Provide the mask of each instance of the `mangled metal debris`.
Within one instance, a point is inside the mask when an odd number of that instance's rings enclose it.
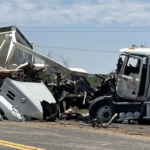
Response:
[[[57,109],[55,104],[55,100],[52,95],[42,82],[38,83],[29,82],[23,82],[12,80],[8,78],[6,78],[3,83],[1,87],[0,96],[1,96],[0,101],[0,105],[6,117],[10,120],[29,120],[27,119],[31,117],[34,118],[41,120],[45,119],[46,120],[50,119],[48,118],[54,119],[55,116],[56,118],[56,114],[53,118],[50,116],[54,114],[53,113],[57,112]],[[13,111],[8,114],[7,113],[12,110],[13,107],[14,111]]]
[[[10,27],[0,28],[0,87],[1,85],[0,92],[0,109],[1,115],[10,120],[28,120],[35,119],[51,121],[51,120],[55,120],[58,110],[55,99],[47,88],[41,80],[52,73],[52,72],[71,73],[71,70],[47,57],[35,51],[34,50],[34,45],[28,41],[20,31],[16,27],[12,26]],[[38,58],[43,60],[43,64],[37,64],[34,58]]]
[[[58,113],[58,110],[56,102],[63,107],[63,102],[66,102],[66,109],[76,106],[79,109],[89,109],[89,114],[92,119],[98,117],[102,123],[111,121],[111,119],[117,112],[117,121],[130,120],[136,120],[141,122],[145,119],[150,119],[150,107],[149,103],[150,97],[149,86],[150,82],[149,79],[150,49],[141,47],[140,48],[136,47],[121,50],[122,53],[118,60],[116,73],[110,77],[104,77],[96,75],[103,80],[100,85],[95,88],[92,88],[86,79],[89,73],[82,69],[74,68],[68,68],[39,53],[34,50],[34,44],[29,42],[19,30],[15,26],[10,26],[12,27],[0,28],[0,115],[10,120],[30,120],[34,119],[52,121],[50,120],[55,120]],[[42,81],[41,80],[52,73],[72,74],[70,78],[62,80],[59,85],[54,87],[54,97]],[[43,62],[43,64],[36,63],[35,58],[40,58]],[[62,108],[62,114],[65,109]]]
[[[65,108],[66,110],[70,108],[71,107],[75,107],[75,106],[79,109],[89,109],[90,106],[94,99],[101,96],[108,95],[113,90],[109,87],[114,84],[115,84],[114,79],[115,78],[104,77],[97,75],[96,76],[102,79],[102,81],[100,85],[94,88],[92,88],[88,81],[86,79],[87,75],[85,75],[85,71],[81,70],[80,69],[80,74],[78,71],[79,76],[76,72],[75,76],[74,74],[69,78],[66,79],[61,82],[56,92],[57,94],[59,90],[60,94],[59,101],[64,101],[66,104]],[[55,92],[54,90],[54,94],[55,96]],[[62,110],[64,110],[63,108]]]

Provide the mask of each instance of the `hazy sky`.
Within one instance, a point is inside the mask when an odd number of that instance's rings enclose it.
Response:
[[[58,56],[63,55],[65,59],[70,58],[69,67],[78,67],[82,68],[86,70],[90,73],[108,73],[116,68],[116,65],[119,54],[119,49],[126,47],[130,47],[134,44],[139,46],[142,45],[150,46],[150,1],[146,1],[138,0],[139,1],[123,0],[78,0],[30,0],[0,0],[0,25],[1,27],[13,25],[16,25],[20,30],[27,38],[31,42],[35,42],[35,50],[45,55],[51,52],[54,60],[62,63],[61,58]]]

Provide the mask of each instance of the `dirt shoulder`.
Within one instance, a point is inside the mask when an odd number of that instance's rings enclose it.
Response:
[[[109,127],[105,128],[99,127],[101,128],[95,127],[93,128],[92,126],[81,121],[76,122],[75,120],[58,120],[54,122],[41,122],[37,121],[27,122],[18,122],[2,121],[1,124],[5,124],[10,125],[12,124],[18,126],[24,126],[34,128],[38,128],[40,129],[42,127],[48,128],[50,126],[55,126],[61,128],[72,128],[80,130],[85,130],[99,132],[106,134],[111,134],[127,136],[138,138],[143,138],[150,139],[150,125],[144,125],[126,124],[117,124],[112,123]]]
[[[51,125],[63,127],[68,128],[66,127],[73,128],[87,130],[95,131],[97,132],[101,132],[107,134],[116,134],[128,136],[141,138],[145,138],[150,139],[150,125],[146,125],[130,124],[121,124],[113,123],[109,126],[107,128],[97,127],[93,127],[90,125],[86,124],[83,122],[82,121],[76,122],[74,120],[70,121],[66,120],[64,121],[60,121],[52,123],[46,123],[47,125]]]

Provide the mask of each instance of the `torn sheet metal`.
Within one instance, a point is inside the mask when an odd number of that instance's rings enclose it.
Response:
[[[54,98],[50,92],[45,85],[41,82],[42,83],[25,82],[15,81],[8,78],[7,77],[4,81],[4,82],[2,85],[0,95],[1,93],[1,97],[3,97],[1,101],[5,99],[6,101],[6,103],[10,103],[10,105],[5,105],[4,101],[2,106],[1,104],[0,107],[4,112],[4,109],[6,114],[7,110],[10,110],[11,105],[15,107],[15,108],[20,114],[25,115],[41,120],[43,119],[43,112],[44,112],[41,102],[45,101],[49,104],[54,104],[56,103]],[[48,114],[46,115],[50,115],[52,114]],[[9,118],[10,120],[12,119],[10,118]],[[19,106],[21,107],[16,107]],[[52,109],[51,107],[50,109]],[[6,108],[7,107],[9,108]],[[18,120],[18,117],[17,118]]]
[[[2,96],[0,96],[0,107],[4,113],[7,118],[12,121],[21,121],[25,119],[23,117],[22,114],[20,114],[16,108],[13,108],[15,107]],[[4,116],[0,116],[2,117]],[[1,121],[1,118],[0,119]]]

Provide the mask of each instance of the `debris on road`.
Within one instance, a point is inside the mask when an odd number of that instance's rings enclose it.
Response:
[[[108,123],[104,124],[101,122],[100,118],[97,117],[97,119],[93,119],[92,122],[92,126],[95,127],[95,126],[98,127],[107,128],[117,116],[119,114],[115,114]]]

